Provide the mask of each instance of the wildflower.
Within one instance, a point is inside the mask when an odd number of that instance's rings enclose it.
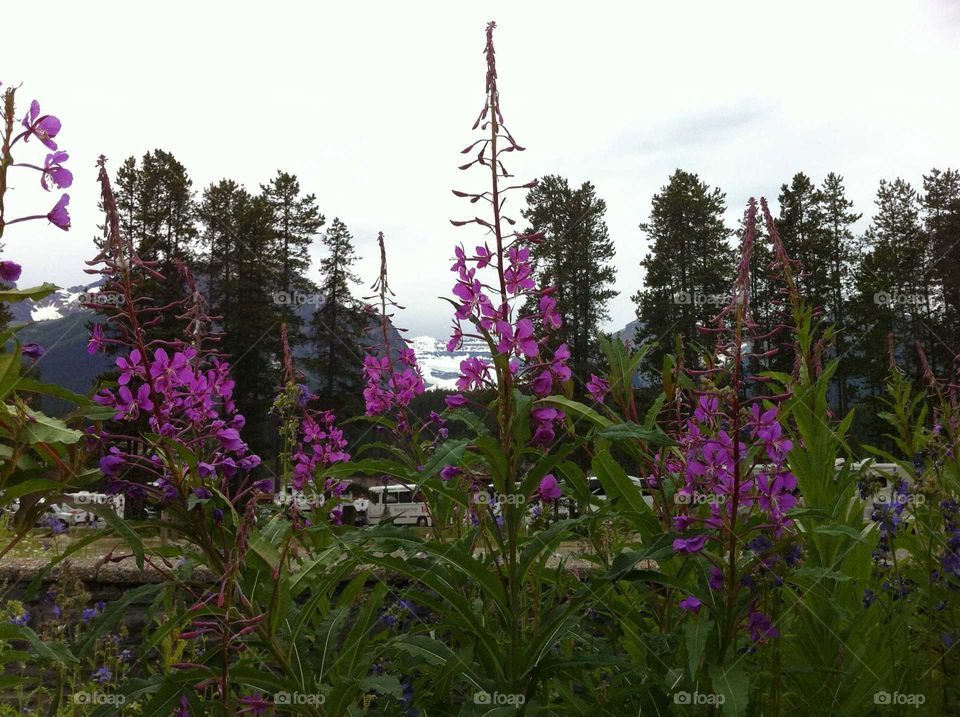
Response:
[[[456,383],[458,389],[463,391],[482,387],[485,382],[489,381],[489,372],[490,364],[483,360],[475,357],[471,357],[464,360],[460,363],[461,376]]]
[[[673,547],[676,552],[690,554],[700,552],[705,546],[708,536],[704,534],[700,534],[687,538],[679,538],[673,541]]]
[[[7,282],[15,282],[20,278],[22,270],[21,265],[11,261],[3,260],[5,261],[0,261],[0,280]]]
[[[680,601],[679,607],[689,612],[698,612],[702,605],[702,602],[694,596],[689,596]]]
[[[81,614],[81,618],[84,623],[88,623],[93,619],[99,615],[99,611],[95,608],[85,608]]]
[[[104,346],[102,326],[98,323],[94,323],[91,332],[91,337],[88,342],[86,351],[89,355],[93,355],[103,350]]]
[[[24,141],[28,141],[30,136],[36,136],[48,149],[56,151],[58,147],[54,139],[58,134],[61,128],[61,121],[53,115],[40,115],[40,106],[38,100],[32,100],[29,112],[21,119],[21,125],[27,129],[23,135]]]
[[[269,710],[273,707],[272,703],[264,698],[260,692],[255,692],[251,695],[245,696],[240,698],[239,703],[245,706],[237,712],[240,714],[247,714],[259,716],[267,714]]]
[[[21,352],[22,356],[32,359],[35,361],[43,357],[45,350],[41,345],[34,343],[26,343],[21,346]]]
[[[446,466],[441,469],[440,474],[441,479],[445,481],[451,480],[452,478],[456,477],[462,473],[462,471],[459,467],[451,466]]]
[[[875,593],[871,590],[865,587],[862,602],[865,609],[870,607],[873,603],[875,599]]]
[[[18,627],[24,627],[28,624],[30,617],[30,612],[24,612],[23,614],[10,618],[10,623]]]
[[[63,189],[69,188],[72,184],[73,178],[72,172],[61,165],[69,158],[67,152],[57,151],[46,155],[43,170],[41,176],[41,185],[48,192],[50,188],[47,183],[48,177],[52,184],[58,188]]]
[[[546,294],[541,297],[539,304],[539,308],[541,315],[541,320],[545,328],[549,329],[559,329],[562,325],[562,319],[556,309],[557,305],[557,301],[551,296]]]
[[[537,493],[542,501],[547,502],[554,502],[562,496],[562,490],[559,486],[554,474],[547,474],[540,481]]]
[[[112,676],[110,670],[105,666],[103,666],[94,672],[92,679],[96,682],[100,684],[105,684],[110,681]]]
[[[779,636],[779,630],[773,626],[772,622],[769,617],[762,613],[754,610],[749,613],[747,625],[751,640],[755,642],[764,642],[769,638],[774,638]]]
[[[64,230],[69,230],[71,223],[70,217],[66,207],[69,202],[70,198],[68,194],[63,194],[57,203],[46,216],[48,220],[56,226]]]
[[[597,403],[602,403],[606,395],[609,391],[609,384],[605,379],[592,374],[586,386],[587,391],[593,400]]]

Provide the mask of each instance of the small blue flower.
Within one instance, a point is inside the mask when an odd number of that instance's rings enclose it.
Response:
[[[110,671],[106,666],[102,666],[94,673],[92,679],[100,684],[104,684],[110,681],[112,676]]]

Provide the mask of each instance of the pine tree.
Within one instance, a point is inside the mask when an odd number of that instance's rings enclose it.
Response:
[[[684,338],[686,364],[697,365],[697,355],[693,345],[701,342],[696,326],[708,323],[729,296],[735,261],[734,253],[727,241],[731,231],[724,225],[725,195],[719,188],[711,188],[695,174],[678,169],[653,198],[649,222],[640,225],[650,239],[651,250],[640,264],[644,270],[644,288],[632,297],[637,304],[637,314],[640,324],[637,333],[637,343],[658,342],[658,347],[650,352],[650,372],[659,372],[664,354],[673,352],[672,338],[678,334]]]
[[[888,333],[892,334],[898,362],[915,377],[919,377],[919,366],[913,343],[919,340],[933,363],[938,360],[935,333],[932,328],[937,324],[935,290],[930,279],[932,254],[928,234],[921,224],[919,198],[914,188],[907,182],[899,178],[891,182],[881,180],[876,201],[877,210],[862,242],[863,255],[856,274],[857,295],[851,307],[856,317],[857,335],[861,338],[857,365],[862,367],[868,395],[878,393],[882,388],[888,365],[886,346]]]
[[[283,319],[281,304],[275,300],[274,289],[278,284],[280,272],[272,209],[264,197],[251,195],[246,189],[229,180],[224,180],[205,189],[200,211],[204,241],[209,252],[203,263],[209,274],[210,314],[222,316],[219,328],[224,332],[220,347],[229,356],[232,376],[236,383],[235,397],[238,409],[246,418],[245,437],[255,451],[269,455],[273,448],[268,413],[276,394],[279,365],[279,326]]]
[[[183,297],[184,287],[175,263],[179,260],[194,269],[197,233],[197,211],[192,182],[185,168],[171,153],[158,149],[144,154],[139,165],[133,157],[128,158],[118,170],[115,188],[116,199],[121,218],[121,232],[128,238],[142,260],[156,262],[156,270],[164,276],[164,280],[146,279],[140,289],[140,296],[150,297],[151,302],[163,307]],[[178,338],[182,327],[172,313],[167,313],[152,329],[157,336],[164,338]]]
[[[821,307],[830,285],[829,268],[823,265],[826,243],[820,214],[821,194],[808,176],[802,172],[794,175],[789,185],[782,185],[779,200],[780,210],[776,225],[789,257],[800,262],[802,273],[798,278],[797,285],[802,298],[817,306]]]
[[[306,275],[310,265],[309,247],[326,221],[318,208],[315,194],[302,194],[299,182],[295,175],[278,170],[277,175],[267,184],[261,186],[261,193],[271,210],[276,241],[277,260],[279,267],[277,291],[291,296],[313,292],[316,288]],[[281,305],[291,336],[296,344],[300,331],[300,317],[296,310],[296,301],[291,301]]]
[[[841,358],[835,377],[837,385],[837,406],[841,415],[846,414],[849,403],[849,393],[848,378],[850,361],[844,359],[849,342],[848,335],[856,336],[848,325],[848,307],[857,252],[856,240],[852,227],[863,215],[851,211],[854,203],[847,199],[842,177],[832,172],[827,175],[819,191],[819,203],[816,209],[816,217],[823,243],[814,260],[823,267],[826,288],[822,300],[827,319],[837,328],[835,351]]]
[[[949,347],[946,353],[955,355],[946,357],[956,363],[956,354],[960,352],[960,171],[949,169],[944,171],[934,168],[929,175],[924,175],[924,195],[923,200],[925,228],[929,236],[933,258],[933,276],[939,284],[939,292],[943,300],[943,311],[940,336],[942,343]]]
[[[320,291],[325,299],[313,316],[313,337],[317,350],[314,365],[321,377],[320,395],[325,405],[341,413],[357,406],[360,391],[362,360],[361,338],[368,319],[361,306],[352,296],[349,285],[360,282],[352,270],[356,257],[351,234],[340,218],[335,218],[321,241],[329,253],[320,261],[321,280]]]
[[[554,347],[565,342],[571,353],[570,364],[577,387],[581,390],[592,372],[598,371],[600,353],[598,339],[601,323],[609,318],[607,302],[619,293],[612,289],[616,270],[611,263],[616,253],[604,219],[606,205],[589,181],[574,190],[565,178],[550,174],[542,178],[527,194],[528,208],[521,213],[531,226],[526,233],[544,232],[544,242],[531,245],[531,256],[538,285],[555,287],[558,310],[563,318],[563,326],[553,335]]]

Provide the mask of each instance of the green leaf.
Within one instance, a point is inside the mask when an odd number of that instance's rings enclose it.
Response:
[[[0,289],[0,302],[15,303],[28,299],[34,301],[40,300],[51,294],[60,287],[48,282],[36,287],[20,289]]]
[[[52,443],[73,444],[79,441],[83,436],[82,432],[68,427],[62,420],[47,416],[24,405],[23,409],[30,420],[24,423],[23,428],[19,434],[19,439],[29,444],[46,443]],[[0,406],[11,416],[16,416],[16,408],[0,402]]]
[[[651,429],[646,429],[632,422],[625,422],[599,429],[596,435],[613,441],[638,440],[657,446],[670,446],[676,444],[664,433],[659,428]]]
[[[630,510],[640,515],[653,515],[652,508],[646,502],[640,489],[628,476],[607,450],[601,450],[595,456],[592,463],[593,470],[601,482],[608,496],[624,500]]]
[[[41,640],[33,630],[25,626],[18,626],[7,623],[0,623],[0,640],[21,640],[29,643],[38,657],[56,662],[64,665],[80,661],[62,643],[49,640]]]
[[[745,714],[749,699],[749,680],[741,665],[735,664],[727,669],[718,664],[709,669],[714,692],[725,697],[722,707],[723,713],[729,717],[739,717]]]
[[[423,470],[420,474],[420,481],[433,477],[438,474],[443,467],[451,465],[457,465],[461,460],[468,445],[468,441],[460,439],[446,441],[438,447],[431,458],[424,466]]]
[[[606,427],[611,426],[612,422],[585,404],[567,398],[559,395],[554,395],[542,399],[539,403],[547,404],[559,408],[576,419],[585,419],[595,426]]]
[[[696,677],[701,659],[714,624],[711,620],[703,620],[694,622],[687,622],[683,627],[687,652],[689,676],[693,684],[696,684]]]

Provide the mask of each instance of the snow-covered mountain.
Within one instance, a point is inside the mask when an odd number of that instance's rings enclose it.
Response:
[[[460,376],[460,361],[470,357],[489,357],[489,350],[481,340],[473,338],[464,338],[462,347],[454,351],[446,351],[447,341],[427,336],[419,336],[410,340],[428,390],[438,388],[456,390],[456,379]]]
[[[8,305],[15,322],[22,323],[56,320],[79,313],[94,313],[81,307],[81,297],[96,293],[101,280],[87,285],[80,285],[64,289],[58,289],[40,301],[24,301]]]

